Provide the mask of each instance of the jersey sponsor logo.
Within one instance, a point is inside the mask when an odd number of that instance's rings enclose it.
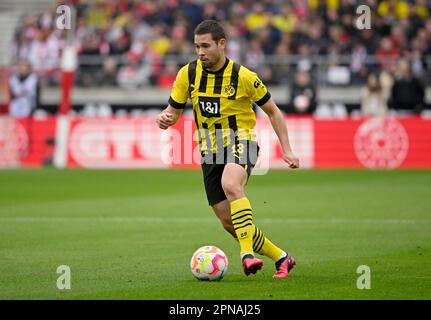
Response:
[[[228,97],[232,96],[234,95],[236,91],[234,87],[231,85],[229,85],[224,87],[224,94]]]
[[[208,118],[215,117],[220,117],[220,98],[218,97],[208,97],[200,96],[198,101],[200,110],[202,115],[203,116]]]

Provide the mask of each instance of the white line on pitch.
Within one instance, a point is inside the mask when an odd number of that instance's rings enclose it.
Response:
[[[5,216],[0,218],[0,222],[34,223],[55,223],[59,222],[72,223],[77,223],[81,222],[86,223],[109,222],[116,223],[164,223],[168,222],[179,223],[210,223],[218,220],[214,217],[152,217],[148,216],[134,217],[122,217],[118,216],[106,217],[45,217],[40,216],[32,217],[17,217]],[[328,219],[298,218],[288,218],[284,219],[278,218],[257,218],[254,220],[258,223],[273,223],[296,224],[373,224],[377,225],[382,224],[427,224],[431,223],[431,220],[394,219],[362,219],[350,218]]]

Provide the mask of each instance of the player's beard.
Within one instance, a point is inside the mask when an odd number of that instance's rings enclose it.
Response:
[[[205,69],[211,70],[219,62],[220,58],[221,57],[218,57],[211,60],[207,58],[205,61],[203,61],[201,59],[202,65]]]
[[[210,60],[209,59],[203,60],[201,58],[201,62],[204,68],[207,69],[211,69],[214,65],[214,63]]]

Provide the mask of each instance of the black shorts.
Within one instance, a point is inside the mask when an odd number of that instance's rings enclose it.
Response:
[[[236,144],[224,148],[223,152],[216,154],[203,155],[201,165],[203,174],[205,189],[209,205],[213,205],[226,199],[227,198],[222,187],[221,181],[224,168],[227,163],[236,163],[242,166],[247,172],[248,177],[249,177],[257,161],[259,150],[258,144],[254,141],[240,140]]]

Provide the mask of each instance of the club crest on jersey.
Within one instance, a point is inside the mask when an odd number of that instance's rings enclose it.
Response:
[[[230,85],[224,87],[224,94],[228,97],[232,96],[234,95],[236,91],[234,87]]]
[[[254,82],[254,87],[257,89],[262,83],[260,80],[260,79],[257,78]]]

